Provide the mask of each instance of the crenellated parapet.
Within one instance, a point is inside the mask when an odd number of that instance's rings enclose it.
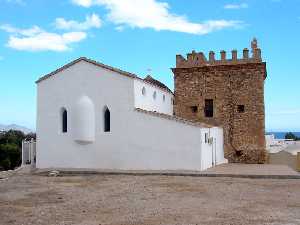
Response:
[[[231,58],[228,58],[227,55],[226,51],[222,50],[220,53],[219,59],[216,59],[215,54],[216,56],[215,52],[211,51],[209,52],[208,59],[206,57],[204,53],[202,52],[196,53],[198,52],[192,51],[192,53],[187,53],[187,58],[185,58],[181,55],[176,55],[176,68],[181,68],[200,67],[204,66],[227,65],[233,65],[238,64],[253,63],[262,62],[261,51],[261,50],[258,46],[257,40],[254,38],[251,43],[251,54],[249,53],[249,49],[245,48],[243,51],[242,58],[238,58],[238,51],[236,50],[232,50],[231,53]]]

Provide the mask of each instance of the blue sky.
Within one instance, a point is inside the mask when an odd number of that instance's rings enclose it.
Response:
[[[192,50],[202,51],[207,54],[211,50],[218,52],[223,49],[229,51],[236,49],[241,53],[242,49],[249,46],[252,38],[257,36],[264,60],[267,61],[268,78],[265,83],[266,127],[267,131],[300,131],[300,74],[299,69],[300,41],[300,0],[158,0],[19,0],[0,0],[0,103],[0,124],[16,123],[34,129],[36,112],[36,87],[34,82],[41,76],[80,56],[85,56],[139,75],[144,78],[150,68],[155,78],[159,79],[173,89],[173,77],[170,68],[175,66],[175,55],[179,53],[184,55]]]

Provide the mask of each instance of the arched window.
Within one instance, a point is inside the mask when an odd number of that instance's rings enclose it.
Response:
[[[145,96],[146,94],[146,88],[144,86],[142,89],[142,95]]]
[[[108,108],[106,106],[104,109],[104,132],[110,132],[110,112]]]
[[[165,95],[163,95],[163,102],[165,102]]]
[[[154,101],[155,100],[157,95],[156,91],[154,91],[153,96]]]
[[[62,132],[65,133],[67,132],[67,110],[64,108],[63,107],[61,114]]]

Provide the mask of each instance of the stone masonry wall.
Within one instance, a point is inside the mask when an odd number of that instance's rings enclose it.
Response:
[[[175,115],[181,117],[199,122],[203,122],[224,127],[225,157],[231,162],[258,163],[264,163],[266,158],[265,143],[265,124],[264,101],[264,81],[266,77],[266,63],[256,60],[242,60],[240,63],[236,61],[231,63],[214,63],[203,65],[192,65],[188,67],[180,66],[173,69],[175,84],[175,100],[174,109]],[[213,99],[214,113],[212,118],[205,117],[204,110],[205,99]],[[238,112],[238,105],[244,105],[244,112]]]

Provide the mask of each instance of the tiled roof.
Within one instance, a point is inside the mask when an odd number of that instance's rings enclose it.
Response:
[[[81,61],[85,61],[87,62],[103,68],[116,72],[129,77],[136,78],[137,76],[137,75],[121,70],[120,69],[109,66],[95,61],[87,58],[85,57],[81,57],[69,63],[48,74],[43,76],[36,81],[36,83],[38,83],[64,70],[65,69],[66,69]]]
[[[170,92],[172,92],[166,85],[150,76],[149,74],[147,77],[143,79],[145,81],[150,83],[163,89],[165,89],[169,91]]]
[[[157,117],[163,118],[168,120],[172,120],[178,122],[193,126],[195,126],[205,128],[211,128],[215,126],[207,124],[206,123],[196,122],[184,119],[184,118],[179,117],[166,114],[162,113],[159,113],[154,111],[150,111],[139,108],[135,108],[135,111],[151,115]]]
[[[68,68],[81,61],[84,61],[100,67],[106,69],[116,72],[120,74],[128,77],[137,79],[150,83],[159,88],[161,88],[168,91],[172,93],[172,91],[166,86],[160,82],[152,78],[152,80],[143,79],[139,77],[135,74],[128,72],[122,70],[114,67],[109,66],[99,62],[89,59],[85,57],[81,57],[65,65],[50,73],[43,76],[36,81],[36,83],[38,83]]]

